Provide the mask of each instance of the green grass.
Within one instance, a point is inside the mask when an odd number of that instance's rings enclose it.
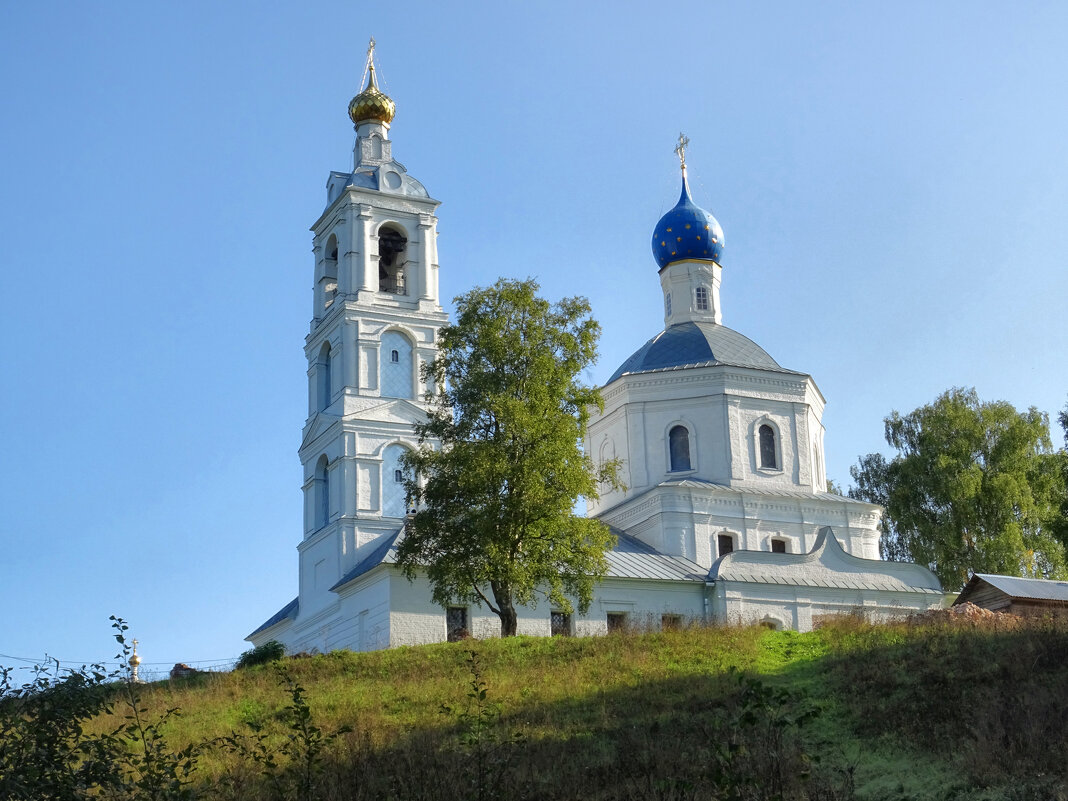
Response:
[[[1036,620],[1004,631],[960,625],[936,617],[922,624],[875,626],[849,618],[807,634],[752,628],[693,628],[677,632],[621,634],[598,638],[517,638],[424,646],[361,654],[346,652],[283,661],[291,678],[304,687],[315,725],[325,732],[352,727],[332,744],[320,772],[318,798],[453,798],[482,797],[523,798],[610,798],[971,799],[1021,800],[1065,797],[1068,762],[1063,723],[1068,715],[1068,624]],[[174,749],[261,727],[275,745],[285,742],[288,697],[272,665],[144,687],[142,700],[155,715],[178,706],[182,714],[165,724],[166,741]],[[205,798],[270,798],[249,764],[218,747],[203,751],[194,777]],[[471,742],[471,711],[469,653],[476,650],[489,702],[497,709],[476,748]],[[470,772],[480,756],[495,770],[492,786]],[[241,774],[248,780],[233,786],[219,780]]]

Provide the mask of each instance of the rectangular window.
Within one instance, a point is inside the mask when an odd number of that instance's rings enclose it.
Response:
[[[556,610],[551,611],[551,636],[571,636],[571,618],[570,614]]]
[[[721,557],[734,551],[734,541],[732,536],[728,534],[720,534],[717,539],[718,553],[720,557]]]
[[[682,628],[682,618],[680,615],[672,614],[665,614],[661,616],[661,627],[663,631],[675,631]]]
[[[771,548],[772,552],[777,553],[787,553],[785,540],[779,539],[771,539]]]
[[[465,639],[469,637],[467,608],[459,606],[448,607],[446,612],[447,638],[449,642],[453,642]]]
[[[607,627],[608,633],[621,632],[625,630],[627,622],[627,617],[626,613],[618,612],[611,612],[607,614]]]
[[[709,309],[708,292],[707,287],[696,287],[696,308],[700,311],[705,311]]]

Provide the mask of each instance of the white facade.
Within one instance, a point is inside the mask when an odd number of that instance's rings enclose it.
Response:
[[[548,607],[518,609],[520,634],[599,634],[622,622],[658,626],[693,620],[753,622],[806,630],[818,616],[860,608],[877,617],[939,605],[942,593],[933,573],[917,566],[878,561],[879,507],[825,492],[823,397],[811,376],[782,368],[757,344],[721,323],[722,231],[711,215],[693,205],[683,172],[683,198],[658,224],[653,241],[664,299],[665,329],[629,358],[603,387],[604,412],[593,412],[585,447],[596,461],[618,460],[625,488],[589,502],[589,512],[612,526],[620,538],[588,614],[567,616]],[[291,651],[365,650],[443,640],[459,624],[475,636],[494,636],[501,627],[495,614],[477,607],[443,609],[432,601],[427,581],[406,581],[392,561],[406,512],[398,458],[417,443],[413,425],[427,418],[419,367],[435,357],[438,328],[447,321],[438,301],[437,203],[394,157],[388,135],[394,104],[378,91],[371,64],[368,85],[349,105],[356,132],[353,172],[331,172],[327,184],[327,207],[312,227],[315,260],[312,323],[304,344],[308,363],[309,407],[299,454],[304,470],[304,534],[299,546],[299,595],[248,637],[255,645],[278,639]]]

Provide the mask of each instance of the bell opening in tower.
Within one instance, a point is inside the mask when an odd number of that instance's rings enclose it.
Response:
[[[405,267],[407,260],[407,239],[403,233],[391,227],[384,227],[379,234],[379,291],[396,295],[407,295]]]

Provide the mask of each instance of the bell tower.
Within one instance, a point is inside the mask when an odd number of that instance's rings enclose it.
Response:
[[[300,618],[337,604],[337,595],[329,590],[354,566],[356,548],[400,529],[407,512],[399,460],[405,449],[417,446],[413,425],[426,419],[425,387],[419,367],[435,357],[438,329],[448,320],[439,303],[436,211],[439,205],[393,156],[389,133],[397,107],[379,87],[372,38],[367,54],[364,89],[351,100],[347,111],[355,129],[352,170],[328,175],[326,208],[312,226],[314,262],[312,321],[304,344],[308,365],[308,412],[299,453],[304,470],[304,535],[300,546]]]

